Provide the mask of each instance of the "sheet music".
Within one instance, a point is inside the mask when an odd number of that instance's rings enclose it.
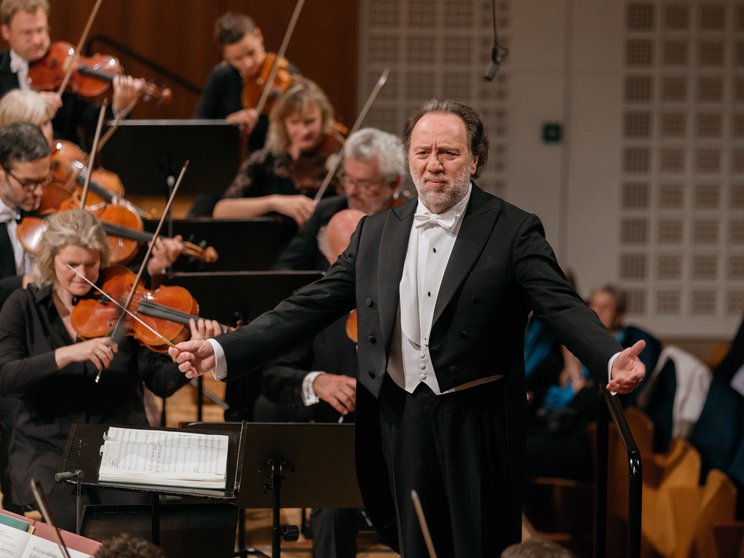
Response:
[[[225,489],[228,444],[229,440],[228,436],[216,434],[205,434],[156,430],[132,429],[111,427],[105,435],[99,477],[100,481],[137,483],[144,484]]]
[[[0,523],[0,557],[7,558],[61,558],[62,554],[57,544],[54,542]],[[91,558],[91,555],[67,548],[72,558]]]

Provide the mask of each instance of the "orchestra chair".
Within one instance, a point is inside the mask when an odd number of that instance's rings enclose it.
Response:
[[[718,553],[713,528],[715,524],[733,521],[735,516],[737,490],[730,478],[720,470],[714,469],[708,473],[706,484],[702,486],[679,486],[671,489],[670,496],[673,506],[672,510],[676,531],[677,545],[671,558],[704,557],[715,558]],[[722,558],[727,558],[725,554]]]

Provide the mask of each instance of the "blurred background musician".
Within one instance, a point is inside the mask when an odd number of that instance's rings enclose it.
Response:
[[[50,175],[50,147],[38,127],[28,123],[16,123],[0,128],[0,308],[13,290],[30,283],[32,262],[16,235],[17,224],[21,216],[21,211],[32,212],[38,208],[41,201],[44,185],[48,182]]]
[[[401,140],[397,136],[375,128],[363,128],[350,135],[345,142],[340,181],[344,195],[327,198],[320,201],[309,219],[304,223],[274,264],[274,269],[325,271],[331,265],[319,246],[325,242],[325,228],[332,216],[343,209],[355,209],[369,215],[391,208],[397,200],[401,181],[406,172],[405,153]]]
[[[242,125],[249,135],[248,146],[249,152],[253,152],[264,147],[269,123],[266,113],[259,115],[253,106],[246,106],[244,100],[244,88],[260,82],[268,75],[273,58],[267,59],[262,31],[248,15],[228,12],[218,18],[215,24],[215,39],[220,48],[223,60],[212,69],[196,108],[194,118],[205,119],[224,119],[230,123]],[[296,76],[298,72],[294,66],[288,64],[288,72]]]
[[[72,425],[78,423],[114,424],[137,426],[147,426],[143,397],[143,383],[157,395],[165,398],[186,383],[168,356],[152,352],[129,335],[115,343],[109,336],[80,341],[71,320],[75,298],[85,296],[90,290],[90,285],[65,265],[68,264],[92,282],[96,282],[109,260],[109,247],[105,232],[96,218],[86,210],[72,209],[54,214],[50,219],[34,263],[33,281],[26,289],[14,291],[0,313],[0,396],[18,398],[19,404],[10,452],[11,501],[23,507],[34,504],[28,480],[33,477],[39,481],[49,501],[53,515],[61,528],[71,530],[75,528],[75,498],[68,484],[55,484],[54,474],[62,470],[62,453]],[[85,494],[96,502],[128,502],[131,496],[118,491],[96,490]],[[200,321],[204,335],[213,335],[214,323]],[[201,339],[198,327],[192,326],[192,335]],[[103,371],[98,382],[94,381],[99,370]]]
[[[226,191],[223,197],[214,207],[213,217],[242,219],[277,213],[300,225],[308,219],[315,207],[311,198],[319,186],[325,174],[325,161],[341,147],[342,141],[334,131],[334,111],[324,92],[311,80],[299,79],[285,91],[272,107],[269,118],[270,124],[266,145],[263,149],[252,154],[241,166],[236,177]],[[322,171],[318,174],[307,174],[303,171],[308,168],[312,171]],[[327,189],[327,195],[335,195],[333,186]]]
[[[8,92],[0,99],[0,127],[19,122],[26,122],[37,126],[43,134],[51,148],[54,142],[52,122],[53,113],[46,103],[42,94],[31,90],[14,89]]]
[[[0,96],[15,88],[29,89],[28,77],[29,65],[43,58],[49,50],[51,44],[48,19],[50,7],[47,0],[3,0],[0,6],[0,32],[11,47],[0,52]],[[41,93],[50,109],[50,114],[54,115],[53,122],[55,137],[72,141],[84,147],[86,138],[81,136],[79,129],[92,138],[98,118],[99,106],[81,99],[72,93],[66,92],[59,96],[56,92],[46,91]],[[122,110],[137,98],[144,83],[144,80],[119,75],[114,78],[112,105],[114,114]]]

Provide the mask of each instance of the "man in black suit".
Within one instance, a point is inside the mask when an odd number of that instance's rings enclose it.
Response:
[[[521,491],[525,435],[525,411],[523,346],[526,321],[530,310],[613,392],[630,392],[646,373],[637,356],[644,346],[643,341],[624,351],[564,278],[538,218],[480,190],[471,180],[486,161],[488,142],[479,116],[471,108],[453,101],[428,101],[410,117],[404,131],[410,169],[420,200],[362,219],[348,247],[326,275],[241,329],[213,340],[184,342],[169,351],[189,378],[213,369],[216,377],[229,379],[266,361],[290,343],[320,329],[357,305],[359,373],[356,394],[356,468],[365,506],[382,539],[408,558],[422,558],[428,555],[411,500],[412,489],[418,493],[438,555],[464,558],[495,556],[521,537]]]
[[[12,89],[29,89],[28,77],[29,64],[43,58],[47,53],[51,44],[48,25],[49,5],[48,0],[3,0],[0,6],[0,32],[11,47],[0,52],[0,97]],[[47,103],[55,132],[55,138],[69,140],[81,145],[84,138],[79,137],[79,127],[92,136],[98,120],[99,107],[82,100],[71,93],[63,93],[61,97],[55,92],[47,91],[41,93]],[[127,76],[115,76],[113,83],[112,107],[115,114],[123,110],[138,97],[145,81]]]
[[[16,231],[21,211],[32,212],[38,209],[43,193],[43,187],[50,179],[50,148],[41,131],[31,124],[14,124],[0,130],[0,307],[11,293],[21,286],[25,287],[30,280],[31,259],[18,239]]]

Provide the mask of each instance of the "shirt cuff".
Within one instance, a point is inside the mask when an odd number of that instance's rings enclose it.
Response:
[[[313,389],[312,385],[316,377],[325,373],[318,371],[310,372],[304,377],[302,384],[302,389],[301,393],[302,401],[304,406],[310,406],[319,403],[320,399]]]
[[[613,355],[610,359],[608,363],[608,383],[612,378],[612,368],[614,363],[616,359],[621,353],[619,352]],[[617,395],[617,392],[611,391],[613,392],[609,392],[614,396]]]
[[[227,374],[227,365],[224,350],[218,342],[214,338],[206,339],[211,345],[213,349],[215,357],[215,366],[212,372],[214,378],[221,381],[225,381]]]

